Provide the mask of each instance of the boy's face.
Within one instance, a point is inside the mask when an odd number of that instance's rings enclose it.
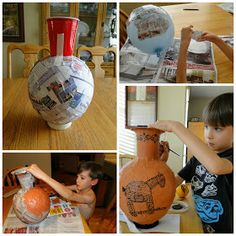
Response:
[[[216,127],[205,124],[204,133],[205,139],[207,144],[209,148],[216,152],[221,152],[226,150],[232,147],[233,145],[233,128],[232,126],[220,127]]]
[[[77,189],[81,191],[82,190],[84,190],[90,188],[97,183],[97,179],[92,179],[90,176],[90,170],[85,170],[83,171],[77,175],[76,183]]]

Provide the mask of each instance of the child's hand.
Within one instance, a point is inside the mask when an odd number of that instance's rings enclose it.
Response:
[[[154,128],[165,131],[166,132],[174,132],[174,128],[178,122],[176,121],[157,121],[153,124],[151,124],[150,123],[149,128]]]
[[[190,26],[182,28],[181,33],[181,43],[187,46],[188,47],[192,37],[193,29],[192,30],[193,26],[191,24]]]
[[[44,180],[43,179],[46,175],[46,173],[41,170],[36,164],[34,164],[30,165],[27,169],[27,171],[33,174],[36,178],[40,179]]]
[[[160,159],[165,162],[168,160],[169,152],[169,146],[168,142],[161,141],[160,146],[160,152],[159,150]]]
[[[215,43],[218,38],[218,36],[210,32],[203,32],[203,34],[199,37],[197,41],[201,42],[204,41],[209,41]]]

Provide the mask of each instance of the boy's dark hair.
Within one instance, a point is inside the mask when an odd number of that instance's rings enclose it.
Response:
[[[83,162],[79,164],[78,169],[78,174],[82,173],[81,172],[89,170],[90,172],[89,176],[93,179],[101,179],[103,175],[102,170],[101,164],[100,166],[99,164],[94,162],[89,161],[87,162]]]
[[[211,101],[205,108],[203,112],[202,118],[205,123],[215,127],[219,126],[223,127],[228,126],[233,126],[233,93],[225,93],[218,96]]]

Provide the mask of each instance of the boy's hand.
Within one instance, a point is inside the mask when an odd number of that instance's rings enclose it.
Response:
[[[218,37],[218,36],[210,32],[203,32],[203,34],[199,37],[197,41],[201,42],[204,41],[209,41],[215,43],[217,41]]]
[[[190,26],[182,28],[181,33],[181,44],[186,46],[187,47],[188,47],[192,37],[193,29],[192,30],[193,26],[191,24]]]
[[[27,169],[27,171],[34,175],[36,178],[43,180],[47,174],[40,169],[36,164],[34,164],[30,165]]]
[[[169,146],[168,142],[161,141],[160,145],[160,149],[159,153],[161,161],[167,162],[166,161],[168,160],[169,152]]]
[[[176,121],[157,121],[153,124],[151,124],[150,123],[149,128],[154,128],[165,131],[166,132],[174,132],[174,130],[176,126],[179,123]]]

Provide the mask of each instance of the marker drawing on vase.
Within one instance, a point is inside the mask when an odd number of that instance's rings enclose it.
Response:
[[[125,195],[127,199],[127,203],[129,210],[129,211],[132,216],[136,216],[139,214],[145,214],[143,213],[151,214],[155,211],[157,210],[161,210],[166,209],[166,207],[162,208],[155,208],[154,205],[153,197],[152,193],[152,189],[158,185],[160,185],[160,187],[164,187],[165,185],[165,178],[163,174],[159,173],[158,174],[158,175],[144,182],[145,181],[134,181],[130,182],[127,186],[122,188],[123,192],[125,192]],[[147,209],[142,211],[136,211],[134,205],[137,202],[146,204]]]
[[[137,225],[147,227],[152,227],[166,214],[172,203],[175,195],[175,178],[173,173],[166,163],[160,159],[160,152],[161,146],[159,142],[159,138],[162,131],[151,128],[142,128],[133,128],[137,136],[137,158],[122,169],[120,175],[120,204],[121,208],[128,218]]]

